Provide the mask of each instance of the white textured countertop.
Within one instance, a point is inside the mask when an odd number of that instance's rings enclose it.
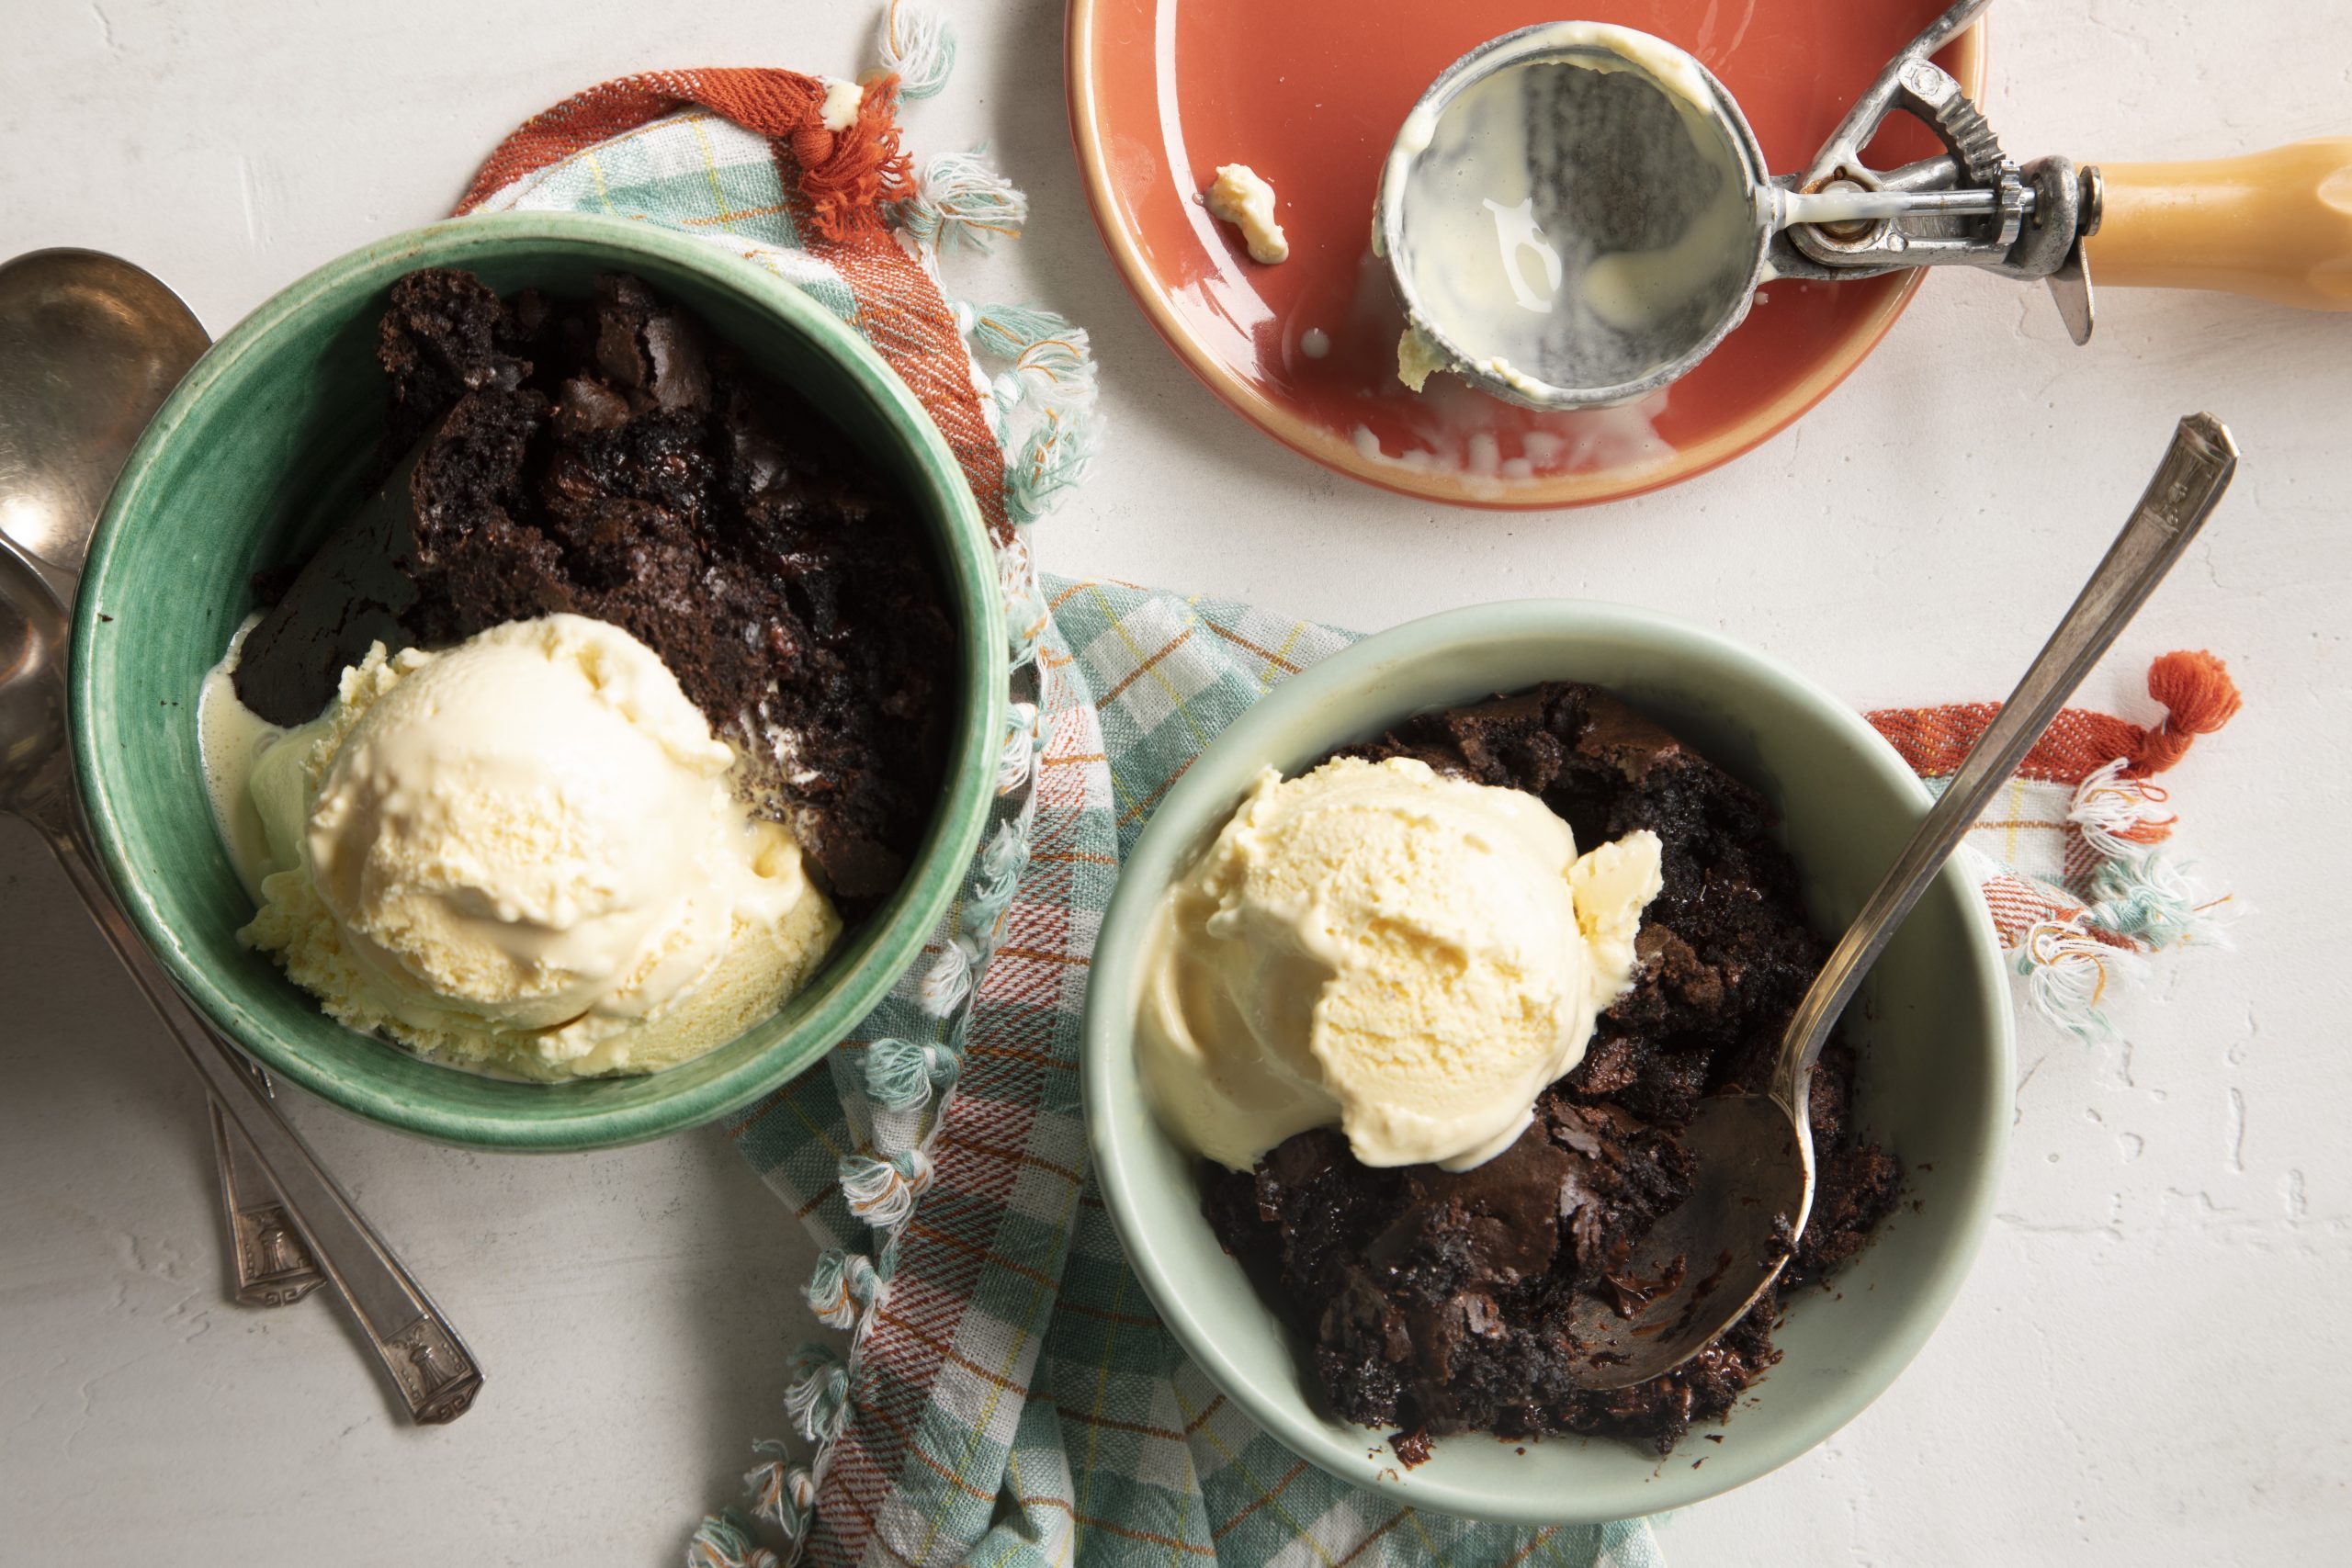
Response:
[[[963,57],[950,93],[908,115],[918,153],[983,140],[1036,204],[1030,239],[964,275],[970,298],[1039,299],[1092,330],[1113,432],[1091,481],[1039,537],[1046,564],[1257,599],[1369,628],[1447,604],[1525,593],[1588,594],[1672,609],[1785,657],[1860,706],[2001,694],[2122,519],[2177,414],[2208,407],[2231,423],[2247,456],[2231,501],[2083,699],[2146,720],[2138,671],[2165,649],[2207,646],[2227,657],[2247,697],[2243,716],[2166,779],[2204,874],[2253,908],[2233,952],[2161,961],[2116,1043],[2086,1046],[2026,1024],[2017,1126],[1998,1224],[1945,1327],[1889,1395],[1821,1449],[1763,1481],[1665,1523],[1674,1562],[2312,1562],[2341,1552],[2352,1463],[2352,1362],[2285,1346],[2333,1337],[2352,1282],[2352,1053],[2345,1045],[2342,805],[2352,763],[2351,537],[2352,315],[2317,318],[2228,299],[2106,291],[2095,345],[2074,349],[2041,293],[1978,275],[1936,276],[1875,357],[1794,432],[1700,482],[1611,508],[1542,516],[1451,513],[1372,491],[1308,466],[1230,416],[1159,345],[1119,286],[1086,217],[1064,129],[1058,4],[958,0]],[[714,1132],[607,1155],[531,1160],[426,1147],[288,1095],[290,1112],[470,1338],[491,1377],[479,1406],[451,1428],[416,1431],[395,1417],[323,1301],[270,1313],[228,1305],[199,1096],[27,832],[0,834],[0,1558],[11,1562],[671,1562],[702,1509],[732,1498],[752,1438],[782,1429],[783,1356],[813,1325],[797,1294],[812,1249]],[[845,73],[865,63],[866,7],[803,0],[318,5],[299,0],[0,0],[0,254],[62,243],[120,251],[173,281],[216,333],[311,265],[446,209],[483,152],[517,119],[599,78],[663,64],[767,63]],[[2298,0],[2200,6],[1996,3],[1992,118],[2012,149],[2120,159],[2206,155],[2352,129],[2352,20]]]

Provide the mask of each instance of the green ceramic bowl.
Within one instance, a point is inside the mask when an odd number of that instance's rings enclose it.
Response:
[[[200,359],[133,450],[96,532],[75,615],[69,706],[74,756],[96,846],[132,919],[180,984],[219,1027],[270,1068],[363,1117],[444,1141],[522,1150],[569,1150],[649,1139],[739,1110],[812,1064],[907,970],[957,890],[984,821],[1004,717],[1004,642],[996,570],[972,497],[947,447],[909,390],[858,336],[786,282],[714,244],[640,224],[584,215],[542,214],[460,219],[390,238],[321,268],[262,306]],[[847,938],[808,987],[774,1018],[704,1057],[654,1076],[554,1085],[501,1082],[435,1066],[339,1026],[233,935],[252,908],[218,841],[199,768],[196,721],[198,683],[252,606],[251,574],[300,555],[350,508],[382,420],[383,380],[372,359],[378,322],[396,277],[427,265],[466,267],[503,291],[531,284],[556,294],[585,295],[595,273],[626,268],[689,307],[769,374],[809,395],[868,456],[897,477],[924,519],[956,621],[962,661],[948,782],[928,836],[901,889]]]
[[[1328,1415],[1296,1345],[1201,1218],[1197,1170],[1157,1126],[1132,1058],[1132,1030],[1145,924],[1165,887],[1207,843],[1263,764],[1293,773],[1413,713],[1562,678],[1596,682],[1621,694],[1775,803],[1822,929],[1842,928],[1925,812],[1928,795],[1894,750],[1854,712],[1794,673],[1723,637],[1643,611],[1590,604],[1532,601],[1457,610],[1374,636],[1281,685],[1216,739],[1165,797],[1128,859],[1099,940],[1085,1028],[1082,1086],[1096,1172],[1113,1220],[1143,1283],[1173,1335],[1224,1393],[1295,1452],[1338,1475],[1419,1506],[1527,1525],[1611,1520],[1687,1505],[1753,1480],[1818,1443],[1882,1393],[1918,1349],[1961,1286],[1990,1213],[2011,1111],[2009,1001],[1996,940],[1980,899],[1957,867],[1944,873],[1888,950],[1848,1019],[1860,1045],[1860,1120],[1907,1163],[1908,1202],[1826,1292],[1797,1297],[1777,1340],[1785,1355],[1720,1430],[1721,1444],[1692,1439],[1666,1461],[1618,1442],[1560,1437],[1516,1447],[1476,1433],[1439,1439],[1428,1462],[1408,1471],[1377,1433]]]

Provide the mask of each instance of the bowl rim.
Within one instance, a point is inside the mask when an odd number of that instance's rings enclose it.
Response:
[[[1172,785],[1128,852],[1099,934],[1081,1042],[1080,1085],[1091,1160],[1115,1234],[1164,1325],[1216,1388],[1294,1453],[1347,1482],[1387,1493],[1397,1502],[1492,1522],[1532,1527],[1599,1523],[1689,1506],[1750,1482],[1810,1450],[1881,1395],[1928,1341],[1970,1271],[1992,1219],[2009,1129],[2006,1097],[1996,1092],[1975,1141],[1982,1156],[1939,1206],[1958,1222],[1953,1241],[1937,1256],[1887,1336],[1804,1419],[1781,1424],[1773,1441],[1711,1455],[1708,1469],[1664,1465],[1635,1491],[1605,1483],[1574,1493],[1498,1492],[1407,1473],[1388,1458],[1376,1432],[1331,1421],[1291,1395],[1253,1385],[1225,1352],[1220,1337],[1192,1303],[1137,1206],[1130,1149],[1159,1134],[1148,1104],[1139,1117],[1118,1113],[1133,1100],[1114,1089],[1114,1066],[1132,1047],[1132,1021],[1108,1004],[1133,1001],[1145,931],[1166,881],[1131,874],[1147,848],[1172,872],[1186,845],[1205,829],[1225,792],[1199,760]],[[1220,749],[1262,757],[1279,750],[1298,718],[1396,670],[1466,647],[1577,634],[1664,645],[1696,661],[1730,662],[1819,716],[1865,769],[1926,811],[1929,793],[1899,754],[1852,706],[1780,660],[1710,629],[1642,608],[1594,601],[1531,598],[1449,609],[1368,637],[1283,682],[1236,719],[1200,756]],[[1996,933],[1982,898],[1957,859],[1946,865],[1928,896],[1958,898],[1970,936],[1964,962],[1993,1029],[1985,1044],[1996,1086],[2014,1083],[2013,1007]]]
[[[209,348],[164,403],[130,454],[98,521],[74,612],[66,708],[73,763],[85,830],[138,933],[213,1027],[266,1066],[345,1110],[396,1129],[449,1144],[523,1151],[566,1152],[646,1141],[712,1121],[745,1107],[812,1066],[887,994],[953,903],[977,849],[993,794],[994,758],[1005,719],[1007,654],[998,565],[971,490],[945,441],[910,389],[863,338],[788,281],[707,241],[628,220],[576,212],[495,213],[444,220],[383,238],[320,265],[266,300]],[[781,321],[843,370],[910,444],[902,479],[938,508],[948,525],[940,534],[949,601],[960,611],[959,649],[966,657],[947,776],[926,839],[863,958],[835,992],[774,1043],[722,1075],[654,1101],[622,1107],[584,1106],[572,1115],[456,1111],[345,1075],[259,1021],[180,945],[120,834],[121,795],[96,744],[99,695],[91,658],[123,528],[159,458],[198,402],[244,357],[301,321],[319,302],[366,277],[371,289],[421,265],[466,265],[468,256],[520,243],[596,252],[616,268],[643,257],[688,273]]]

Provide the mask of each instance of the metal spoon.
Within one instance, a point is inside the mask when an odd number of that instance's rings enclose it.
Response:
[[[1789,1021],[1768,1088],[1705,1098],[1682,1136],[1695,1162],[1694,1191],[1648,1235],[1630,1277],[1677,1282],[1631,1317],[1589,1296],[1579,1303],[1570,1333],[1583,1356],[1577,1381],[1593,1389],[1624,1387],[1669,1371],[1732,1327],[1780,1274],[1805,1227],[1815,1190],[1816,1168],[1807,1111],[1812,1074],[1832,1028],[1869,969],[1948,859],[2080,682],[2182,554],[2227,488],[2238,454],[2226,428],[2208,414],[2185,417],[2134,513],[2061,624],[1846,932]]]
[[[57,249],[28,253],[0,265],[0,530],[37,559],[60,599],[69,600],[99,513],[128,453],[159,406],[210,342],[187,307],[155,277],[126,260],[88,250]]]
[[[88,250],[56,249],[29,253],[0,265],[0,534],[23,548],[62,604],[72,605],[99,512],[132,444],[210,340],[195,316],[166,285],[128,260]],[[220,1179],[236,1299],[248,1304],[277,1307],[300,1299],[324,1280],[285,1214],[282,1199],[249,1145],[214,1100],[208,1110]],[[266,1072],[241,1055],[265,1093],[272,1089]]]
[[[0,538],[0,812],[22,817],[40,832],[141,990],[286,1198],[285,1213],[306,1247],[326,1273],[415,1421],[447,1423],[469,1408],[483,1380],[478,1365],[431,1301],[249,1077],[235,1050],[217,1036],[177,991],[123,914],[75,829],[75,806],[66,749],[65,663],[69,644],[65,614],[28,557]]]

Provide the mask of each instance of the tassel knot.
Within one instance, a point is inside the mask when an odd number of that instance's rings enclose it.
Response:
[[[926,251],[933,251],[953,240],[975,250],[985,249],[995,237],[1017,237],[1028,215],[1027,197],[977,151],[937,155],[922,167],[911,197],[899,208],[900,226]]]
[[[2227,897],[2208,901],[2176,860],[2158,851],[2111,860],[2101,865],[2092,878],[2091,892],[2097,901],[2086,914],[2093,925],[2150,949],[2161,950],[2189,942],[2228,945],[2223,927]]]
[[[813,1508],[815,1489],[811,1473],[807,1467],[791,1462],[784,1445],[770,1438],[754,1443],[754,1451],[766,1459],[743,1476],[746,1492],[752,1501],[752,1517],[771,1525],[797,1547],[806,1532]]]
[[[945,19],[929,7],[891,0],[880,23],[877,52],[884,69],[899,76],[901,96],[910,102],[928,98],[944,90],[949,80],[956,56],[956,36]]]
[[[919,984],[919,998],[924,1010],[934,1016],[945,1016],[972,992],[975,965],[978,958],[978,945],[969,934],[958,934],[948,942]]]
[[[2106,1032],[2111,1026],[2099,1007],[2110,984],[2126,969],[2137,964],[2137,953],[2128,939],[2100,931],[2075,910],[2070,918],[2041,920],[2023,932],[2014,962],[2018,972],[2025,977],[2030,998],[2041,1012],[2079,1037],[2088,1038]]]
[[[2178,650],[2163,655],[2153,662],[2147,679],[2148,694],[2168,711],[2165,721],[2145,730],[2131,756],[2127,773],[2135,776],[2164,772],[2182,759],[2197,736],[2217,732],[2239,711],[2243,700],[2222,660],[2208,651]]]
[[[2079,829],[2086,842],[2103,858],[2136,855],[2169,836],[2176,818],[2158,809],[2169,799],[2165,789],[2140,779],[2124,777],[2126,760],[2118,758],[2086,777],[2077,788],[2066,819]]]
[[[872,1302],[879,1285],[873,1264],[865,1256],[829,1248],[819,1257],[803,1293],[815,1315],[830,1326],[844,1329],[853,1328],[861,1311]]]
[[[987,921],[991,925],[1011,898],[1028,863],[1030,846],[1017,821],[1001,823],[978,858],[972,902],[988,909]]]
[[[837,1354],[823,1346],[807,1345],[795,1353],[791,1369],[795,1376],[786,1393],[786,1407],[796,1427],[808,1440],[820,1444],[831,1441],[846,1419],[849,1398],[849,1374]]]
[[[1019,789],[1031,774],[1037,731],[1037,708],[1034,703],[1016,701],[1008,705],[1005,740],[1000,757],[995,784],[999,795],[1009,795]]]
[[[944,1091],[956,1078],[959,1066],[953,1054],[939,1044],[887,1038],[874,1042],[868,1048],[865,1065],[867,1092],[881,1107],[898,1111],[921,1109],[933,1091]]]
[[[852,1213],[876,1230],[895,1228],[911,1215],[916,1201],[931,1183],[933,1172],[930,1157],[918,1148],[898,1152],[885,1159],[861,1155],[844,1156],[840,1163],[840,1185]]]
[[[805,170],[819,168],[831,157],[836,142],[836,132],[821,125],[808,125],[794,130],[788,138],[788,145],[794,157]]]
[[[754,1540],[748,1521],[731,1508],[706,1517],[691,1538],[685,1556],[686,1568],[781,1568],[779,1558]]]

